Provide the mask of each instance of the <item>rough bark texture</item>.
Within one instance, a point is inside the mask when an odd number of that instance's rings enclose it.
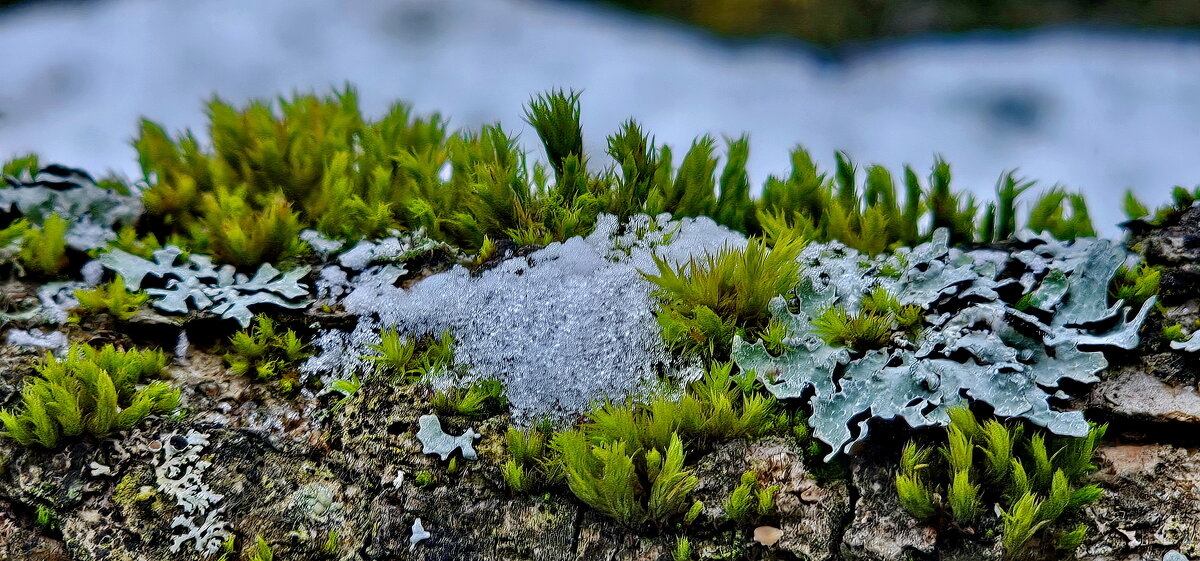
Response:
[[[1000,551],[983,526],[973,535],[918,525],[900,509],[892,482],[897,444],[883,436],[853,459],[849,479],[818,479],[811,473],[794,438],[718,442],[695,460],[700,483],[693,496],[705,502],[704,514],[693,524],[637,533],[582,506],[562,487],[531,495],[512,495],[501,477],[506,417],[500,416],[473,423],[446,417],[443,427],[453,435],[472,427],[481,434],[477,461],[456,460],[457,472],[449,473],[446,463],[422,454],[415,435],[430,398],[426,390],[377,378],[368,380],[354,397],[334,409],[332,399],[286,398],[227,371],[219,357],[196,351],[187,363],[170,368],[170,381],[183,388],[187,414],[178,419],[152,419],[127,432],[104,440],[85,439],[55,451],[24,448],[0,438],[0,560],[69,560],[215,559],[185,544],[178,554],[169,550],[180,508],[156,489],[154,442],[193,430],[209,435],[203,457],[213,464],[203,475],[204,484],[224,496],[222,513],[245,560],[260,535],[280,560],[669,560],[681,536],[690,539],[694,559],[811,559],[816,560],[999,559]],[[1107,493],[1078,517],[1093,529],[1077,558],[1095,560],[1161,560],[1170,551],[1200,559],[1200,357],[1173,351],[1157,334],[1163,324],[1200,319],[1200,209],[1193,208],[1176,223],[1134,239],[1151,263],[1166,266],[1161,296],[1171,309],[1147,323],[1140,351],[1116,357],[1104,380],[1078,399],[1092,418],[1112,423],[1093,478]],[[723,503],[746,470],[753,470],[764,485],[779,485],[776,514],[740,524],[723,519]],[[6,347],[0,357],[0,404],[12,406],[38,355]],[[97,333],[98,325],[73,326],[72,340],[129,340],[129,333]],[[780,528],[782,537],[770,547],[751,539],[759,524]],[[413,546],[409,540],[418,517],[432,537]],[[39,507],[54,513],[52,528],[35,524]],[[435,474],[434,484],[422,488],[413,483],[422,470]],[[1057,554],[1040,543],[1032,557],[1051,559]],[[155,335],[168,342],[174,334],[160,324]]]

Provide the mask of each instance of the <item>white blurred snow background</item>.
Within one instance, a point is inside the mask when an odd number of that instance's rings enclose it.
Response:
[[[366,111],[376,115],[395,99],[411,101],[420,112],[441,111],[458,128],[498,121],[520,132],[527,151],[540,154],[539,144],[520,118],[529,95],[555,87],[582,89],[585,135],[594,165],[605,164],[604,137],[633,115],[661,141],[683,148],[698,134],[751,135],[751,181],[787,172],[789,148],[802,143],[829,169],[835,150],[847,150],[859,164],[912,165],[924,174],[937,153],[951,162],[957,187],[989,196],[1001,171],[1016,168],[1045,187],[1058,183],[1087,193],[1094,218],[1105,234],[1116,234],[1121,194],[1130,187],[1151,204],[1167,200],[1171,186],[1200,184],[1200,38],[1185,36],[1057,30],[1004,35],[988,34],[880,43],[858,49],[834,62],[791,39],[721,41],[686,26],[603,7],[538,0],[406,0],[402,1],[246,0],[108,0],[77,4],[33,4],[0,12],[0,158],[34,150],[48,160],[136,177],[136,156],[129,144],[142,115],[173,129],[203,128],[203,100],[215,93],[233,102],[295,91],[325,92],[348,81],[357,86]]]

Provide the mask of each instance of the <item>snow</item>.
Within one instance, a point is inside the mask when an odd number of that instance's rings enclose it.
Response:
[[[957,186],[989,195],[1001,170],[1018,167],[1028,177],[1087,191],[1103,233],[1113,234],[1120,215],[1116,196],[1132,187],[1154,205],[1166,200],[1171,185],[1192,185],[1200,175],[1200,105],[1193,101],[1200,84],[1200,42],[1192,37],[1138,33],[1113,34],[1069,30],[882,43],[854,50],[835,62],[794,41],[780,40],[721,42],[684,26],[582,3],[523,0],[420,0],[356,3],[353,10],[334,0],[196,1],[110,0],[84,3],[45,3],[6,10],[0,24],[5,80],[0,83],[0,157],[27,151],[94,171],[112,168],[136,176],[136,161],[129,142],[142,115],[164,124],[168,129],[199,128],[203,122],[202,100],[215,93],[234,101],[357,83],[367,112],[378,114],[394,99],[410,100],[420,112],[441,111],[462,128],[498,121],[521,134],[527,150],[538,147],[520,112],[529,95],[552,87],[582,88],[585,140],[594,164],[606,163],[603,138],[629,116],[638,117],[659,140],[683,149],[697,134],[752,134],[750,168],[752,183],[760,186],[768,174],[786,174],[787,152],[796,143],[806,144],[829,170],[834,150],[845,149],[861,163],[912,164],[923,173],[940,152],[954,165]]]
[[[406,289],[368,279],[355,279],[353,290],[342,302],[347,311],[361,318],[352,335],[333,330],[320,333],[312,344],[323,351],[303,366],[306,373],[335,373],[344,378],[366,366],[358,355],[371,354],[366,345],[379,342],[378,329],[395,325],[402,333],[437,334],[451,328],[455,337],[455,361],[475,378],[493,378],[503,381],[515,420],[564,419],[588,411],[594,400],[628,398],[646,389],[671,362],[655,322],[651,285],[638,270],[655,270],[652,254],[677,263],[729,245],[744,245],[745,239],[705,217],[672,222],[664,215],[656,218],[637,217],[620,230],[614,216],[603,216],[593,234],[552,244],[525,257],[506,260],[493,269],[473,276],[462,266],[427,278]]]

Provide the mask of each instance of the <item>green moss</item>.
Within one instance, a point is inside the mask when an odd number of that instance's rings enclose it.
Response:
[[[494,380],[481,380],[473,383],[465,389],[453,387],[443,391],[437,391],[431,400],[431,404],[435,412],[441,415],[454,415],[466,417],[479,417],[490,411],[501,411],[507,407],[507,400],[504,396],[504,388],[501,382]]]
[[[100,349],[85,345],[74,345],[63,360],[48,354],[37,367],[38,376],[28,379],[22,391],[21,409],[0,411],[0,420],[6,429],[1,435],[11,438],[23,445],[53,448],[86,432],[100,438],[115,432],[130,429],[150,414],[164,414],[178,407],[179,390],[172,390],[165,382],[155,381],[141,387],[144,379],[158,375],[166,365],[166,356],[159,351],[121,351],[110,345]]]
[[[119,320],[128,320],[149,300],[149,296],[142,292],[131,292],[126,289],[124,280],[118,275],[115,280],[91,289],[76,290],[74,294],[81,308],[92,314],[107,313]]]
[[[730,364],[713,365],[703,379],[689,385],[683,397],[676,401],[660,397],[646,403],[607,404],[594,410],[584,424],[551,434],[540,429],[508,430],[508,458],[501,471],[510,487],[517,492],[530,492],[565,481],[575,496],[602,513],[630,527],[661,526],[672,520],[694,521],[701,507],[687,497],[696,483],[687,466],[688,449],[733,438],[760,436],[778,428],[782,412],[775,400],[764,393],[753,376],[732,376]],[[773,508],[774,489],[749,489],[751,511],[766,513]]]
[[[1133,307],[1141,306],[1145,301],[1159,293],[1161,277],[1161,268],[1153,267],[1144,263],[1132,268],[1123,265],[1117,270],[1110,287],[1110,295],[1117,300],[1125,300],[1127,304]]]
[[[420,470],[414,478],[414,484],[418,487],[424,489],[429,488],[436,484],[436,477],[431,470]]]
[[[771,249],[763,239],[751,239],[744,249],[725,248],[702,259],[693,259],[679,267],[656,257],[657,274],[644,273],[645,278],[657,286],[654,296],[660,301],[657,316],[664,340],[674,349],[682,353],[711,358],[727,357],[733,335],[739,332],[751,338],[759,338],[770,326],[769,303],[771,299],[792,289],[799,279],[799,267],[795,261],[803,245],[800,241],[778,240]],[[778,325],[771,337],[779,339]]]
[[[1124,202],[1124,210],[1130,220],[1145,220],[1154,225],[1163,225],[1175,220],[1195,202],[1200,196],[1200,185],[1191,190],[1177,185],[1172,191],[1172,201],[1151,213],[1144,204],[1138,200],[1132,191],[1127,191]]]
[[[437,337],[429,337],[419,338],[407,335],[401,335],[395,328],[384,328],[380,333],[381,343],[369,346],[376,354],[362,357],[375,363],[380,370],[396,379],[407,381],[419,380],[432,373],[452,368],[454,355],[454,335],[448,330]]]
[[[155,500],[158,494],[154,487],[145,484],[147,480],[135,473],[129,473],[122,478],[115,487],[111,496],[115,503],[126,508],[132,508],[144,503]]]
[[[251,328],[235,333],[229,340],[231,351],[224,356],[232,371],[240,375],[252,375],[257,381],[278,382],[281,390],[287,393],[295,390],[298,377],[297,369],[301,361],[309,355],[308,347],[294,330],[279,331],[274,321],[265,315],[259,315]]]
[[[981,424],[969,410],[960,408],[951,411],[951,422],[947,430],[947,443],[938,448],[945,463],[934,463],[931,450],[908,443],[903,450],[895,480],[897,493],[904,509],[917,520],[936,523],[940,512],[962,529],[972,527],[993,505],[1000,509],[1001,541],[1007,558],[1019,558],[1032,538],[1040,532],[1050,531],[1055,525],[1101,497],[1100,488],[1083,483],[1084,476],[1096,469],[1090,462],[1098,442],[1107,427],[1095,427],[1083,438],[1057,437],[1049,444],[1039,428],[1027,432],[1024,425],[1005,424],[992,418]],[[941,477],[946,483],[944,504],[939,500],[935,483]],[[1059,542],[1064,544],[1077,543],[1073,533]]]
[[[59,278],[68,262],[66,251],[66,234],[70,224],[56,213],[44,220],[40,226],[32,226],[24,231],[19,254],[19,259],[26,272],[38,278],[47,279]]]
[[[739,485],[735,488],[727,499],[724,506],[726,518],[740,524],[745,524],[762,517],[772,514],[774,510],[774,498],[778,490],[778,486],[763,487],[760,483],[755,472],[751,470],[743,473]]]
[[[35,524],[44,530],[49,531],[57,528],[58,522],[57,524],[58,515],[51,509],[43,505],[38,505],[36,511]]]
[[[1183,332],[1183,328],[1181,324],[1177,323],[1176,324],[1163,326],[1161,334],[1165,340],[1182,342],[1188,340],[1189,336]]]
[[[750,149],[747,138],[727,139],[723,152],[712,137],[699,137],[675,164],[670,148],[657,145],[635,121],[624,122],[608,139],[609,162],[591,163],[582,152],[579,92],[552,91],[532,97],[525,116],[537,133],[550,166],[532,163],[513,137],[496,124],[473,131],[448,132],[440,115],[415,116],[409,107],[398,103],[379,119],[363,118],[354,89],[346,88],[327,96],[304,95],[236,107],[217,98],[209,103],[211,149],[203,146],[190,131],[172,136],[155,123],[143,122],[136,146],[148,188],[143,196],[147,213],[134,234],[123,235],[119,243],[188,238],[188,247],[241,267],[300,257],[306,249],[294,236],[300,228],[315,228],[330,237],[352,240],[382,236],[391,228],[424,229],[429,236],[469,251],[485,247],[485,240],[511,239],[521,244],[540,245],[591,232],[601,211],[624,217],[637,213],[711,217],[719,223],[749,234],[823,241],[837,239],[869,253],[924,241],[936,227],[949,226],[956,241],[992,241],[1008,237],[1016,228],[1017,197],[1032,185],[1007,173],[998,184],[996,202],[985,205],[951,190],[949,165],[939,159],[925,183],[908,167],[898,188],[889,170],[870,166],[862,182],[850,157],[838,153],[835,174],[821,173],[803,149],[793,151],[791,173],[767,181],[758,200],[752,199],[746,166]],[[1091,233],[1082,198],[1054,189],[1035,202],[1028,225],[1066,238]]]
[[[5,176],[19,177],[27,174],[31,175],[39,171],[41,167],[38,156],[33,153],[15,157],[4,163],[1,173]]]
[[[256,540],[256,544],[252,550],[251,549],[250,561],[273,561],[274,559],[272,548],[269,545],[260,535]]]

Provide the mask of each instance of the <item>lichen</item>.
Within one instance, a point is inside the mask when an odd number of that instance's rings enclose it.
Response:
[[[1191,334],[1191,337],[1185,341],[1172,341],[1170,344],[1172,349],[1188,352],[1200,352],[1200,329]]]
[[[262,264],[252,278],[238,272],[230,265],[215,267],[208,256],[190,254],[183,264],[176,264],[185,251],[175,246],[169,246],[153,252],[154,260],[148,260],[115,248],[97,258],[99,262],[122,277],[128,290],[134,291],[142,289],[147,277],[156,277],[166,284],[162,287],[144,288],[145,292],[152,297],[151,305],[165,312],[183,314],[190,309],[215,314],[223,318],[236,320],[243,328],[249,325],[253,316],[250,306],[266,305],[296,309],[307,305],[308,288],[299,282],[309,271],[309,267],[303,266],[282,273],[268,263]]]
[[[131,223],[142,213],[142,205],[138,193],[122,194],[110,188],[101,187],[86,171],[58,165],[49,165],[34,173],[24,170],[15,176],[5,178],[8,188],[0,188],[0,211],[18,214],[38,223],[55,214],[67,220],[70,225],[66,237],[67,246],[79,250],[88,250],[101,247],[116,237],[112,227]]]
[[[469,460],[476,460],[477,456],[474,446],[474,441],[482,437],[470,428],[463,434],[457,437],[449,435],[442,430],[440,419],[435,415],[425,415],[419,418],[420,428],[416,436],[423,446],[422,454],[437,454],[444,462],[457,449],[461,449],[463,458]]]
[[[671,366],[672,358],[663,344],[654,316],[653,285],[642,277],[640,270],[653,270],[655,255],[672,263],[745,242],[743,237],[705,218],[670,220],[670,216],[636,216],[621,225],[615,216],[601,216],[593,234],[552,244],[525,257],[512,257],[485,271],[473,273],[462,266],[428,277],[407,288],[396,287],[391,274],[378,279],[363,274],[354,279],[342,305],[359,319],[354,331],[325,330],[312,343],[322,351],[303,367],[307,373],[368,374],[371,366],[356,357],[370,353],[370,345],[379,344],[379,329],[395,326],[402,334],[435,335],[451,329],[455,337],[455,366],[478,379],[494,379],[503,382],[512,412],[519,424],[546,418],[572,419],[588,410],[593,401],[607,397],[619,400],[641,393]]]
[[[836,243],[810,245],[801,256],[805,276],[793,297],[799,312],[792,313],[784,297],[771,303],[774,315],[791,326],[787,352],[775,357],[759,342],[751,345],[735,337],[733,357],[743,370],[754,370],[778,398],[798,398],[811,393],[813,435],[832,446],[830,458],[867,437],[870,420],[902,418],[912,427],[947,424],[946,410],[969,399],[990,403],[997,415],[1025,418],[1060,435],[1083,436],[1089,428],[1081,412],[1053,410],[1050,400],[1059,396],[1062,380],[1091,383],[1108,364],[1098,347],[1134,348],[1138,329],[1155,300],[1150,298],[1133,318],[1120,302],[1107,306],[1107,285],[1127,256],[1121,246],[1105,240],[1083,239],[1069,244],[1026,234],[1021,237],[1028,248],[1005,257],[994,252],[966,252],[947,247],[947,234],[943,229],[928,243],[872,259]],[[914,340],[899,338],[884,348],[861,352],[829,344],[815,335],[814,316],[834,305],[856,312],[862,298],[875,287],[883,287],[903,304],[921,306],[927,314]],[[879,274],[888,269],[901,272],[899,277]]]
[[[225,521],[221,516],[225,505],[216,506],[225,496],[211,491],[201,478],[212,464],[200,456],[208,441],[207,435],[190,429],[186,435],[170,434],[161,437],[162,457],[155,456],[155,473],[158,490],[175,501],[185,514],[176,516],[172,521],[172,528],[183,528],[186,533],[174,535],[169,550],[177,553],[185,542],[194,541],[194,551],[214,554],[220,547],[222,542],[228,535]]]

